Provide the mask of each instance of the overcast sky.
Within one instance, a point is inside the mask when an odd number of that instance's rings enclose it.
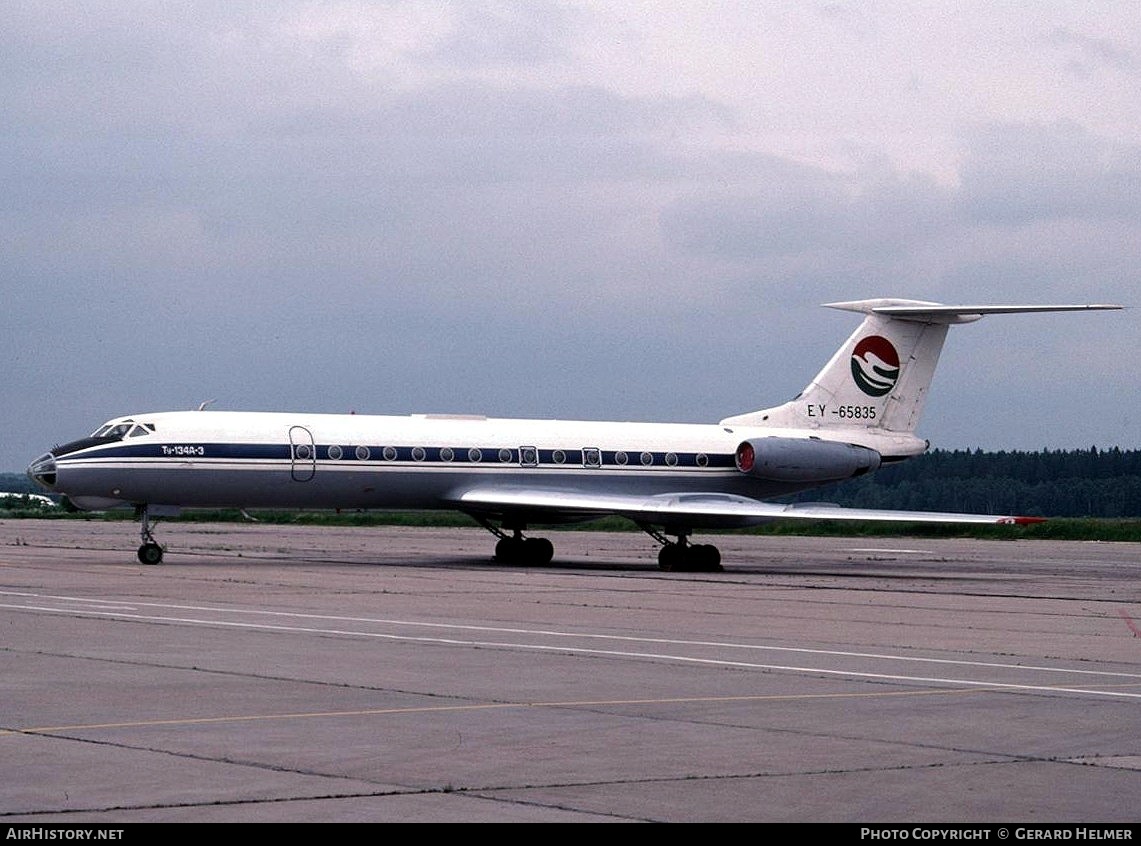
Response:
[[[542,2],[53,2],[0,0],[0,346],[6,365],[0,385],[0,470],[21,470],[35,456],[120,414],[196,407],[209,398],[221,409],[393,413],[445,411],[511,416],[703,422],[781,402],[798,392],[855,326],[857,316],[818,308],[824,302],[886,295],[955,302],[1137,302],[1141,249],[1141,3],[1124,2]],[[920,432],[942,448],[1141,447],[1138,310],[1113,313],[995,317],[951,331]]]

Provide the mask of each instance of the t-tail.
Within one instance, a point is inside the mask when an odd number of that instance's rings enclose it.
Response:
[[[886,435],[912,436],[918,425],[947,332],[950,325],[973,322],[988,314],[1119,309],[1117,305],[947,305],[906,299],[875,299],[830,303],[827,307],[866,314],[865,319],[811,382],[794,400],[776,407],[726,418],[721,425],[818,430],[871,430]]]

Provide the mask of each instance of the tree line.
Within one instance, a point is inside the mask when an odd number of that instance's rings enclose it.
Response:
[[[1100,449],[1095,446],[1088,449],[1031,451],[933,450],[917,458],[884,467],[874,473],[788,498],[792,501],[826,501],[850,507],[1015,514],[1031,516],[1120,518],[1141,516],[1141,450]]]

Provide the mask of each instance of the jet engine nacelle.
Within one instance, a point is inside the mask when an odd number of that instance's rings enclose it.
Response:
[[[743,441],[736,450],[736,465],[741,472],[767,480],[790,482],[821,482],[842,480],[876,470],[881,465],[881,455],[871,448],[849,444],[805,438],[761,437]]]

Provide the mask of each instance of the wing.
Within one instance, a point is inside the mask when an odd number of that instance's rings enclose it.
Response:
[[[467,490],[451,500],[457,509],[475,514],[501,516],[510,515],[527,522],[567,522],[609,515],[619,515],[643,524],[686,528],[739,528],[779,520],[893,521],[935,523],[1015,524],[1042,522],[1043,518],[1003,515],[848,508],[822,503],[783,504],[764,502],[730,494],[710,493],[683,493],[646,496],[621,494],[599,494],[568,490],[484,487]]]

